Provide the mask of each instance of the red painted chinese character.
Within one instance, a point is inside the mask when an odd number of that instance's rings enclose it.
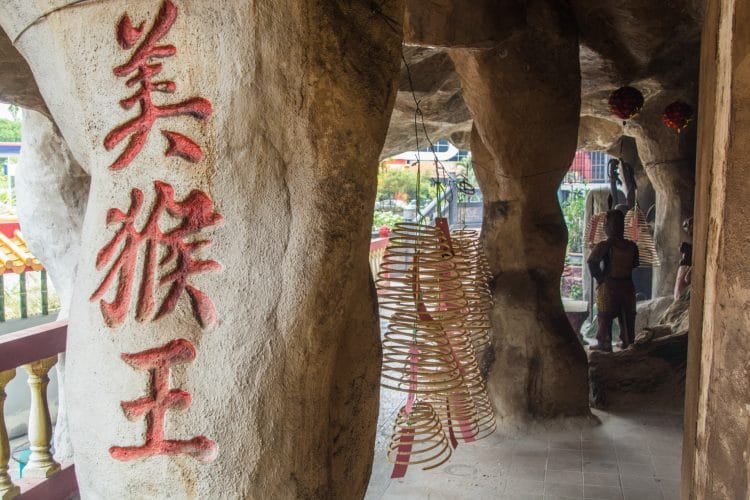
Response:
[[[130,87],[140,84],[138,91],[131,96],[120,101],[121,107],[127,110],[140,103],[140,114],[136,117],[112,130],[104,139],[104,146],[109,151],[130,136],[129,142],[120,156],[109,168],[113,170],[119,170],[130,164],[144,146],[154,124],[157,119],[183,115],[188,115],[202,121],[208,119],[212,113],[212,104],[207,100],[198,96],[175,104],[159,106],[153,102],[153,92],[172,94],[176,89],[176,83],[167,80],[153,81],[154,77],[162,71],[163,63],[154,63],[153,59],[163,59],[174,55],[177,49],[173,44],[158,45],[171,28],[177,16],[177,8],[171,0],[165,0],[159,12],[152,28],[126,63],[115,68],[113,73],[119,77],[127,77],[135,73],[125,84]],[[164,154],[168,156],[177,156],[193,163],[199,162],[203,157],[203,153],[199,145],[189,138],[179,133],[161,129],[163,135],[170,145]],[[144,22],[135,27],[126,12],[119,23],[117,29],[117,39],[122,49],[132,49],[141,38],[144,30]]]
[[[126,417],[130,422],[145,416],[146,423],[146,435],[145,444],[141,446],[112,446],[109,450],[110,456],[117,460],[128,461],[159,455],[188,455],[203,463],[212,462],[217,456],[218,450],[215,442],[203,436],[199,436],[188,440],[169,440],[164,438],[165,415],[168,410],[185,410],[191,404],[192,398],[188,392],[177,389],[170,389],[169,384],[170,372],[173,365],[182,364],[193,361],[196,356],[196,349],[192,343],[184,339],[176,339],[161,347],[132,354],[121,354],[122,359],[136,370],[148,371],[150,375],[150,384],[149,395],[135,400],[122,402],[121,406]]]
[[[194,274],[222,269],[220,264],[212,260],[197,260],[194,255],[197,250],[211,244],[210,240],[187,240],[202,229],[219,224],[224,218],[214,210],[213,200],[202,191],[192,190],[183,201],[175,201],[173,187],[161,181],[155,181],[156,197],[155,202],[142,230],[138,231],[135,224],[143,206],[144,196],[140,189],[131,190],[131,205],[127,213],[117,209],[110,209],[107,215],[107,224],[122,224],[113,239],[99,251],[96,262],[97,271],[103,269],[108,263],[113,262],[103,281],[90,298],[91,301],[101,299],[119,275],[116,294],[112,302],[100,301],[103,317],[108,326],[115,327],[123,323],[130,305],[140,247],[145,246],[144,270],[137,304],[136,319],[140,321],[156,320],[173,311],[181,295],[186,292],[190,299],[195,317],[203,328],[210,328],[216,324],[217,317],[214,305],[208,296],[188,283],[188,278]],[[158,285],[171,285],[155,316],[155,289],[157,282],[157,270],[172,264],[173,268],[158,278]],[[177,226],[165,232],[159,226],[164,213],[181,221]],[[166,247],[162,258],[158,259],[159,245]],[[115,257],[118,248],[121,252]]]

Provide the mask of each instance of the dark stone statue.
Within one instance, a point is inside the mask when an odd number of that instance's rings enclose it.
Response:
[[[592,350],[612,352],[612,325],[615,318],[619,319],[621,346],[624,349],[634,342],[634,331],[636,311],[636,300],[635,289],[632,277],[632,270],[639,265],[639,253],[637,245],[633,242],[624,238],[625,220],[623,212],[618,210],[608,210],[606,217],[605,230],[608,238],[597,244],[592,251],[587,261],[592,277],[597,281],[596,299],[598,314],[597,345],[592,346]]]

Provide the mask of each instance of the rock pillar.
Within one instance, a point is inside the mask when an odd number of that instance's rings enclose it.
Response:
[[[701,56],[700,101],[695,217],[694,260],[690,317],[690,329],[682,477],[682,499],[747,498],[750,487],[750,472],[748,468],[750,415],[749,357],[750,353],[750,316],[746,305],[750,302],[750,266],[747,255],[748,230],[750,215],[747,200],[750,193],[750,144],[746,139],[750,131],[750,35],[746,21],[750,15],[750,6],[747,2],[710,0],[707,5]]]
[[[528,27],[515,33],[502,44],[490,49],[450,51],[461,80],[465,99],[475,119],[472,152],[485,203],[482,236],[494,276],[493,293],[495,303],[492,315],[495,358],[489,376],[489,390],[502,424],[517,424],[535,418],[586,414],[588,410],[587,362],[583,349],[565,316],[559,290],[567,239],[567,231],[555,192],[574,156],[577,140],[580,103],[580,84],[577,38],[568,12],[558,10],[554,2],[528,2]]]
[[[92,177],[70,319],[66,389],[78,480],[83,497],[276,498],[355,498],[363,496],[371,466],[377,414],[379,363],[378,323],[368,262],[370,227],[376,187],[377,159],[385,138],[399,67],[400,35],[391,23],[403,14],[400,0],[373,9],[370,3],[322,0],[272,0],[260,2],[159,0],[90,2],[13,0],[0,5],[0,23],[29,63],[47,105],[76,159],[88,168]]]
[[[25,238],[34,254],[44,262],[61,301],[62,315],[67,318],[77,263],[80,257],[81,233],[90,184],[90,177],[75,160],[56,126],[43,114],[29,110],[23,110],[23,147],[16,179],[18,212]]]
[[[60,318],[68,318],[76,268],[80,257],[81,235],[83,220],[90,184],[90,178],[73,157],[58,129],[47,116],[33,110],[23,110],[23,147],[16,178],[17,188],[17,208],[24,236],[31,250],[44,263],[60,299],[61,305]],[[56,367],[58,378],[58,413],[54,437],[55,453],[58,461],[72,460],[72,451],[68,432],[64,377],[66,355],[60,354]]]
[[[654,238],[661,265],[654,268],[653,285],[653,297],[672,295],[681,256],[678,248],[685,237],[682,227],[682,221],[692,215],[695,180],[695,123],[691,124],[686,130],[679,134],[662,123],[661,118],[664,108],[679,97],[688,102],[694,103],[694,97],[690,95],[682,95],[672,92],[664,91],[648,99],[643,109],[627,132],[635,137],[638,153],[656,194],[656,214]]]

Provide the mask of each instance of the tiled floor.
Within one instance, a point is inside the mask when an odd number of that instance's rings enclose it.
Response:
[[[459,445],[448,463],[435,470],[423,471],[418,467],[411,467],[405,478],[396,480],[389,479],[391,467],[384,458],[395,411],[400,405],[400,396],[383,390],[376,459],[366,499],[537,499],[666,500],[679,499],[679,491],[682,415],[653,412],[618,413],[594,412],[602,423],[597,426],[565,431],[544,431],[523,437],[503,438],[496,434],[480,442]]]

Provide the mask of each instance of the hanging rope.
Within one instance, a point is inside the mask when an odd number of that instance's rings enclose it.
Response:
[[[445,172],[445,167],[438,157],[434,143],[429,134],[421,107],[421,99],[418,99],[415,92],[413,80],[410,68],[405,56],[402,45],[401,57],[406,70],[409,87],[415,107],[414,116],[414,128],[418,169],[417,170],[417,204],[416,211],[421,223],[425,216],[421,213],[420,204],[421,161],[420,150],[420,125],[422,130],[421,132],[428,143],[430,152],[432,153],[435,170],[435,179],[436,211],[439,216],[442,212],[442,199],[445,193],[445,187],[447,174],[441,174],[441,170]],[[466,179],[464,183],[470,185]]]

